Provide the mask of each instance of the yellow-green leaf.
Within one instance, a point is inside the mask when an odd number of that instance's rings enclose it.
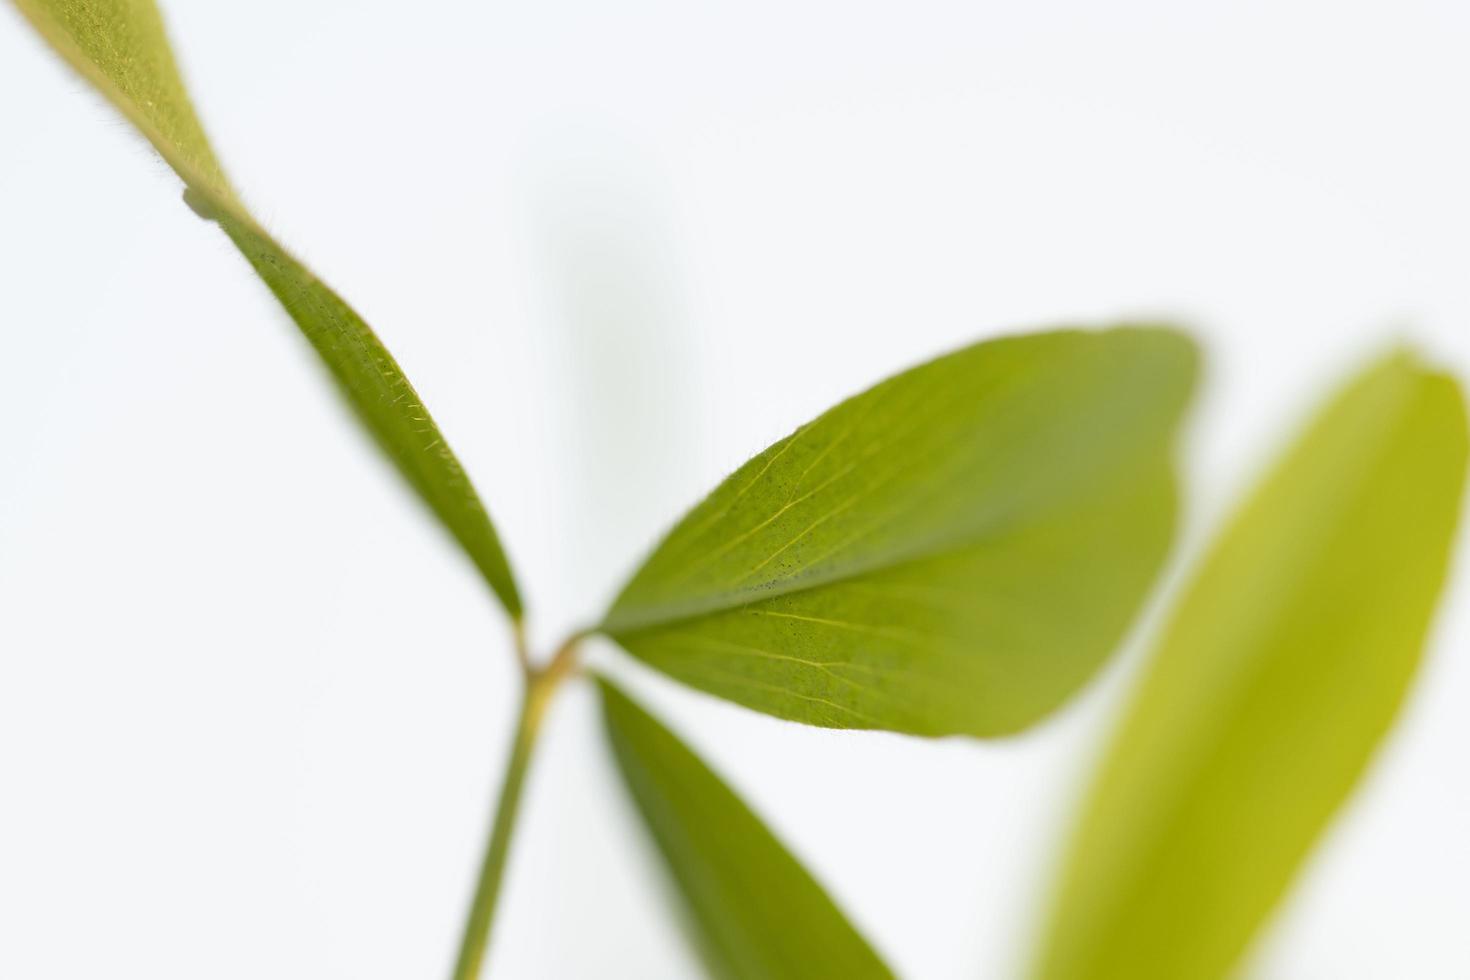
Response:
[[[12,0],[17,7],[54,49],[123,113],[189,185],[232,201],[234,196],[200,124],[180,76],[158,10],[153,0]]]
[[[1374,365],[1335,398],[1256,490],[1209,551],[1164,631],[1085,807],[1036,973],[1047,980],[1167,980],[1221,976],[1237,961],[1332,815],[1350,792],[1398,710],[1416,668],[1447,564],[1464,483],[1467,450],[1465,408],[1455,382],[1399,354]]]
[[[761,821],[688,747],[609,682],[599,679],[606,731],[627,787],[671,873],[685,904],[686,920],[698,950],[712,975],[728,980],[875,980],[893,975],[820,886]]]
[[[749,461],[681,521],[625,587],[600,627],[633,655],[683,682],[776,716],[829,727],[888,729],[924,735],[995,735],[1023,728],[1065,700],[1091,675],[1124,633],[1166,556],[1176,518],[1173,441],[1196,374],[1195,349],[1182,335],[1153,327],[1058,331],[982,342],[895,376],[830,410]]]
[[[411,485],[456,538],[512,616],[519,618],[522,608],[514,578],[488,513],[422,402],[371,328],[334,292],[274,241],[244,208],[226,178],[208,142],[177,69],[157,7],[152,0],[12,0],[52,47],[121,111],[185,181],[185,200],[200,216],[217,221],[302,330],[340,386],[357,417]]]

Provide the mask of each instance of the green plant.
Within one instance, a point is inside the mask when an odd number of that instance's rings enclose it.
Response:
[[[454,976],[480,974],[522,788],[548,701],[579,671],[579,641],[601,632],[639,660],[689,685],[777,717],[819,726],[988,738],[1026,729],[1078,692],[1118,644],[1163,566],[1176,525],[1175,444],[1196,374],[1194,346],[1178,332],[1152,326],[1057,331],[985,341],[904,372],[833,408],[744,464],[678,524],[633,575],[603,619],[540,660],[525,645],[522,598],[492,522],[458,461],[392,357],[358,315],[259,226],[224,175],[186,95],[152,0],[15,0],[44,38],[132,122],[184,181],[187,205],[225,232],[311,342],[367,430],[462,548],[507,612],[525,682],[521,713]],[[1446,568],[1465,475],[1464,403],[1453,380],[1397,353],[1368,368],[1328,404],[1224,529],[1179,599],[1115,737],[1081,820],[1034,971],[1042,977],[1217,976],[1235,963],[1390,726],[1417,664]],[[712,974],[734,977],[888,977],[889,969],[776,837],[675,735],[599,677],[611,752],[685,900],[692,934]]]

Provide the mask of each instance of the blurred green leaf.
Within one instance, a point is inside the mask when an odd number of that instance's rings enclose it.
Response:
[[[1166,554],[1176,518],[1173,440],[1197,370],[1194,348],[1179,333],[1153,328],[1120,328],[1101,332],[1059,331],[982,342],[895,376],[830,410],[749,461],[679,523],[618,596],[600,629],[637,657],[685,683],[779,717],[830,727],[887,729],[924,735],[994,735],[1019,730],[1065,700],[1091,675],[1124,633]]]
[[[888,969],[823,890],[744,803],[674,735],[605,679],[599,679],[606,731],[623,778],[685,901],[693,939],[711,973],[726,980],[755,977],[764,980],[857,980],[893,977]]]
[[[391,355],[364,321],[342,299],[271,238],[248,213],[227,181],[197,118],[175,64],[154,0],[13,0],[18,8],[62,57],[110,100],[140,131],[186,183],[185,200],[203,217],[218,221],[316,349],[363,424],[415,490],[453,534],[512,616],[518,618],[523,610],[513,576],[490,518],[454,454]]]
[[[1263,482],[1214,545],[1173,614],[1112,745],[1080,822],[1037,973],[1048,980],[1218,977],[1231,967],[1284,891],[1311,846],[1351,790],[1396,714],[1417,664],[1448,560],[1465,476],[1467,420],[1455,381],[1397,354],[1370,368],[1337,396]]]

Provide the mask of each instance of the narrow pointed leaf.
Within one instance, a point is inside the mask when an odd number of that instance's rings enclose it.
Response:
[[[417,394],[392,357],[367,324],[339,296],[279,246],[254,223],[222,211],[218,222],[321,356],[370,434],[457,540],[511,615],[519,619],[523,609],[514,578],[493,524],[473,485]]]
[[[1252,495],[1211,549],[1171,617],[1100,772],[1075,839],[1037,974],[1049,980],[1221,977],[1237,961],[1337,808],[1348,796],[1397,712],[1416,668],[1447,564],[1467,466],[1464,404],[1454,382],[1398,354],[1375,365],[1337,396]]]
[[[686,906],[686,922],[711,974],[726,980],[864,980],[893,975],[819,885],[728,786],[670,731],[605,680],[599,680],[606,731],[617,763],[631,795],[669,869]]]
[[[519,619],[522,609],[514,579],[490,518],[454,454],[394,360],[367,324],[335,293],[279,245],[254,220],[237,198],[210,146],[178,71],[154,0],[12,0],[50,45],[129,119],[186,183],[185,199],[200,216],[217,221],[295,321],[324,362],[362,423],[409,483],[456,538],[511,615]]]
[[[1100,332],[1060,331],[982,342],[895,376],[832,409],[755,457],[721,485],[671,532],[618,596],[601,628],[635,656],[685,683],[779,717],[830,727],[887,729],[924,735],[993,735],[1020,730],[1062,702],[1092,674],[1126,630],[1165,557],[1176,518],[1173,441],[1196,374],[1194,348],[1182,335],[1159,328],[1122,328]]]
[[[13,0],[20,12],[73,68],[85,77],[129,119],[188,184],[230,199],[233,195],[203,131],[181,79],[154,0]]]

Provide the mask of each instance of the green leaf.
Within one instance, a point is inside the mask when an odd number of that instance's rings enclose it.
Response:
[[[13,0],[16,6],[51,46],[125,115],[189,185],[234,203],[234,196],[200,124],[180,76],[157,7],[152,0]]]
[[[218,222],[280,302],[321,357],[369,432],[411,485],[456,538],[512,616],[520,619],[523,609],[514,578],[491,519],[464,470],[408,380],[371,328],[336,294],[253,223],[223,211]]]
[[[1195,349],[1182,335],[1158,328],[1120,328],[1101,332],[1060,331],[982,342],[895,376],[830,410],[748,462],[683,519],[630,581],[600,627],[633,655],[685,683],[779,717],[827,727],[886,729],[923,735],[996,735],[1020,730],[1058,705],[1083,684],[1122,637],[1166,555],[1175,522],[1174,437],[1196,375]]]
[[[14,0],[18,8],[60,55],[128,118],[186,183],[185,200],[200,216],[217,221],[292,317],[323,360],[361,422],[407,480],[459,542],[513,618],[520,618],[522,606],[511,570],[490,518],[453,452],[394,360],[367,324],[342,299],[271,238],[242,206],[213,153],[181,80],[158,11],[152,0]]]
[[[667,729],[606,680],[599,678],[606,731],[623,778],[687,905],[687,924],[710,972],[717,977],[803,980],[889,978],[893,975],[820,886],[725,783]]]
[[[1449,556],[1465,476],[1466,422],[1463,401],[1453,379],[1423,369],[1402,353],[1379,362],[1340,393],[1262,483],[1215,543],[1171,617],[1100,772],[1076,835],[1037,974],[1047,979],[1220,977],[1237,961],[1335,811],[1351,791],[1399,708],[1417,665]]]

